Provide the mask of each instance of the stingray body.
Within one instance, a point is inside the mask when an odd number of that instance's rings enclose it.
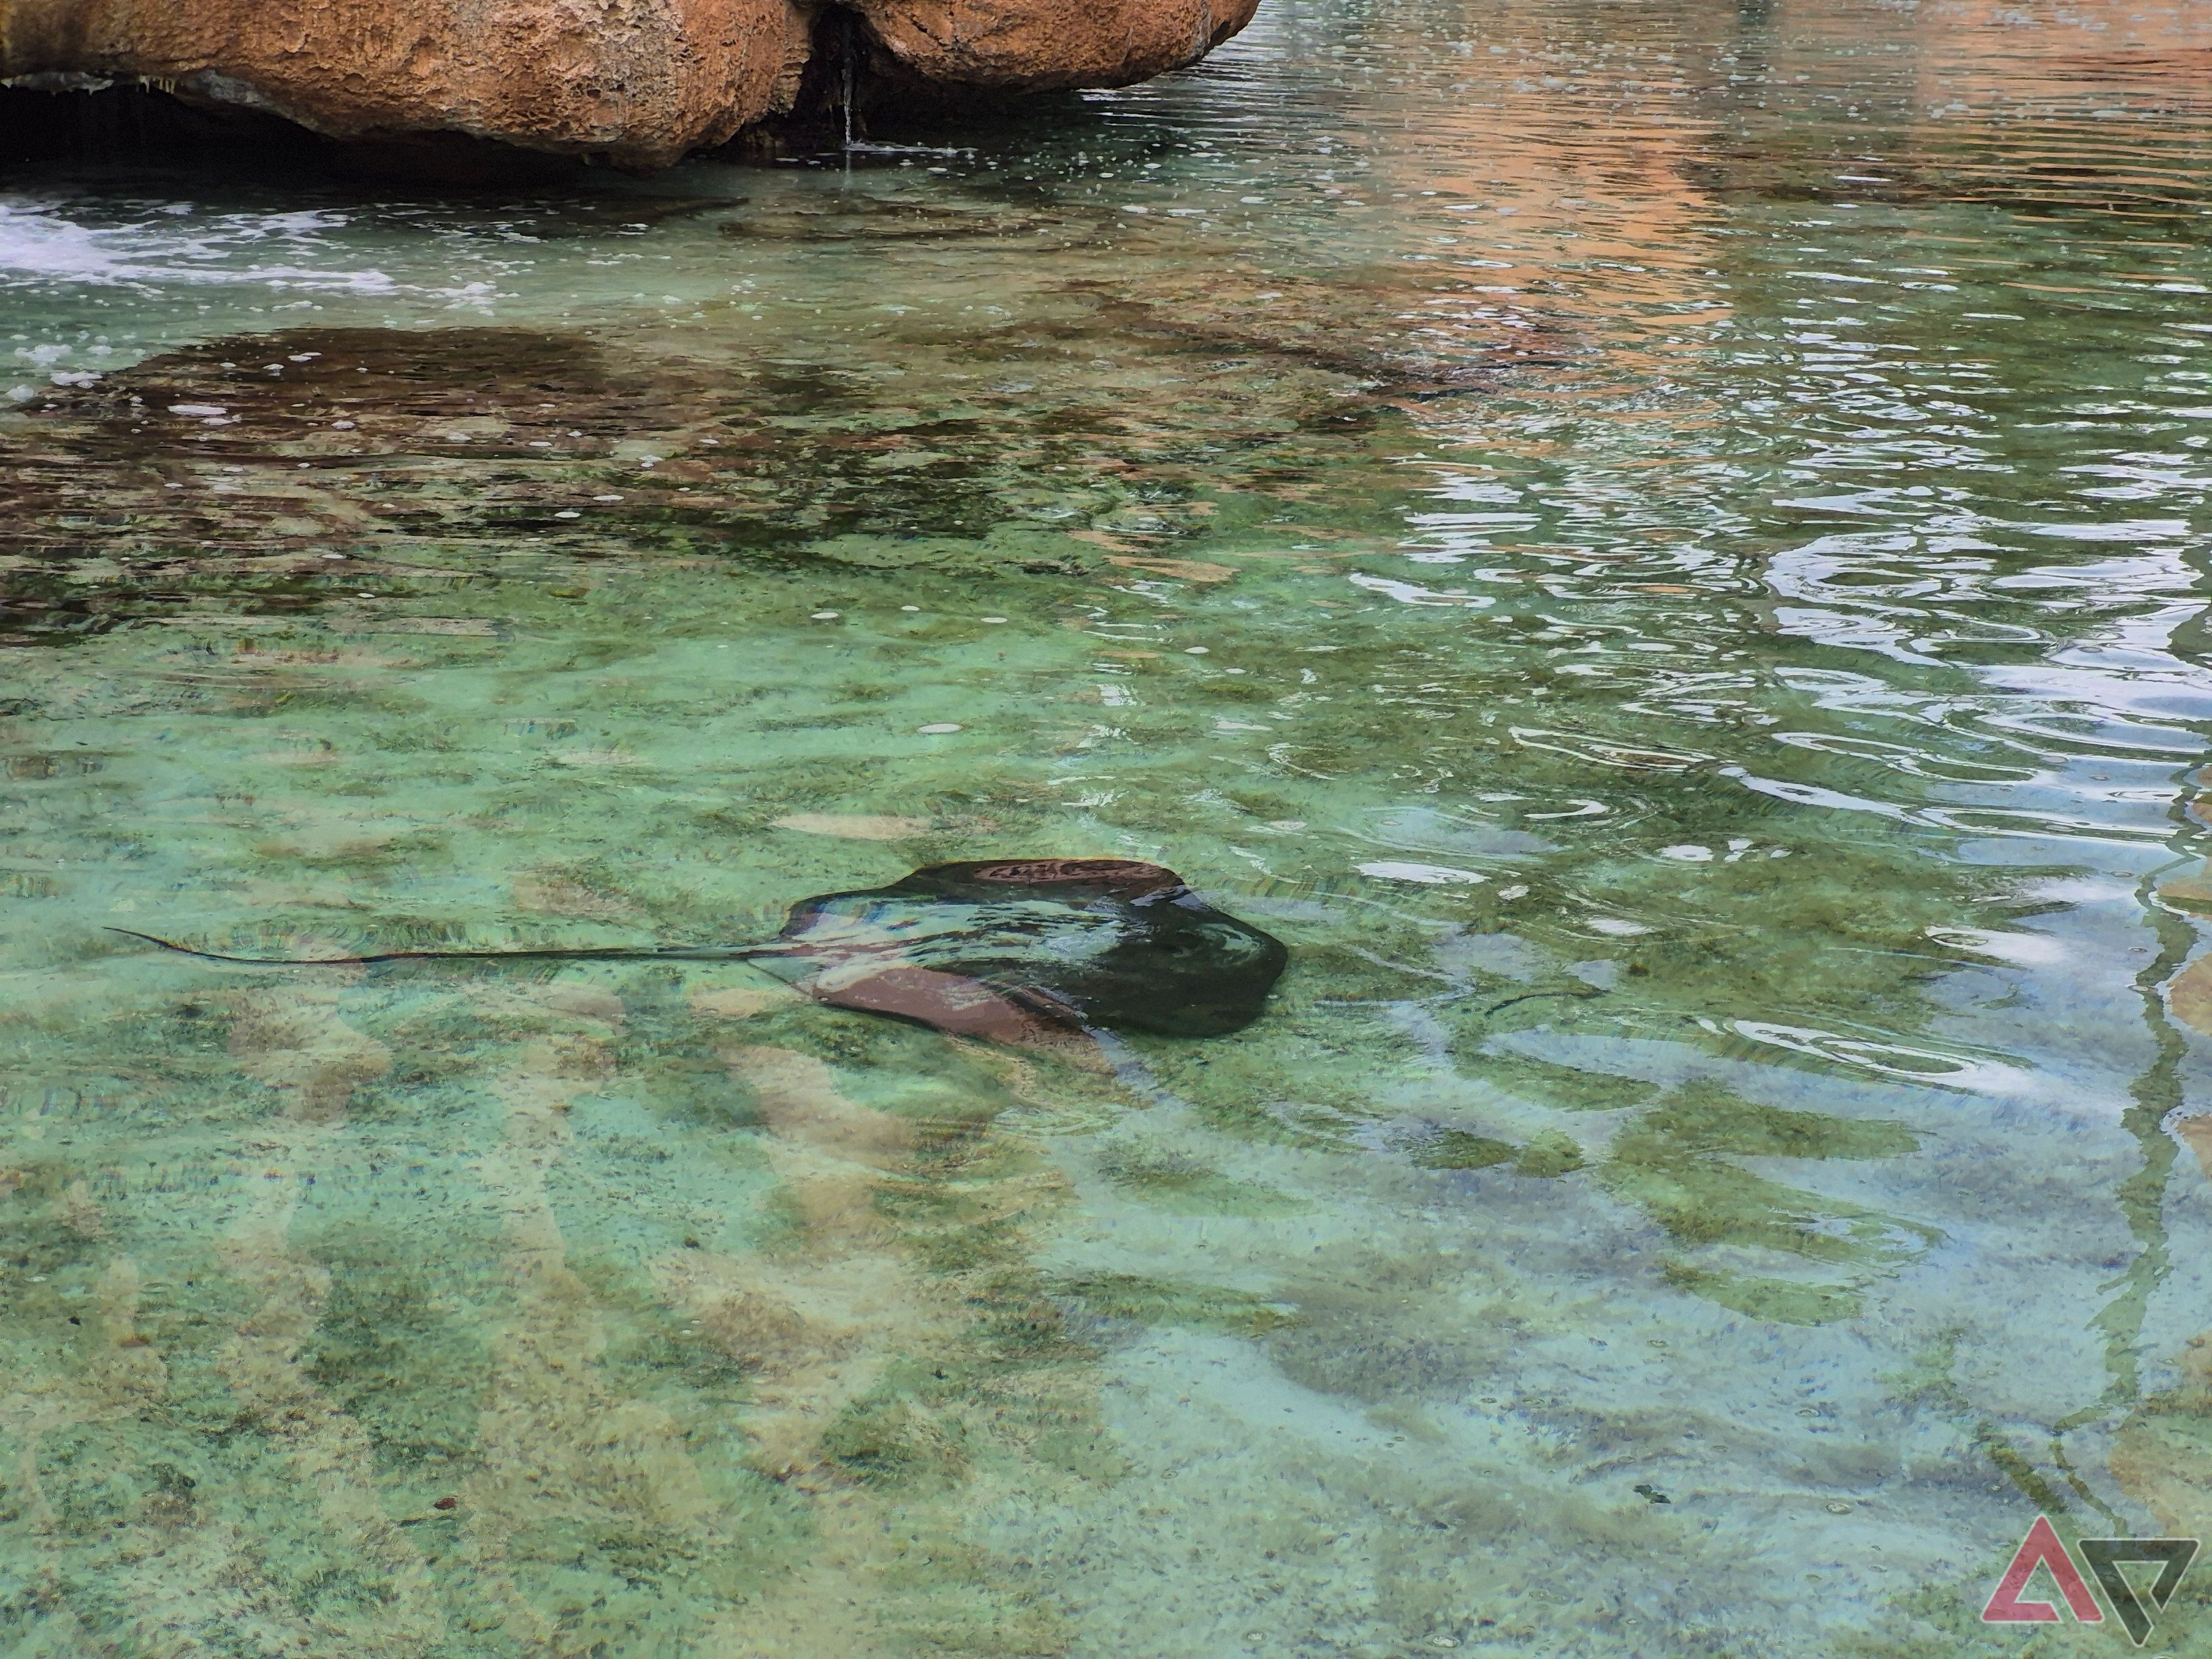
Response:
[[[1225,1036],[1257,1019],[1288,956],[1279,940],[1206,903],[1170,870],[1121,860],[975,861],[927,866],[884,888],[822,896],[795,907],[781,935],[791,952],[762,963],[824,1002],[899,1015],[945,1029],[1007,1036],[1038,1022],[1185,1036]]]
[[[730,947],[600,948],[394,952],[330,959],[245,958],[199,951],[143,933],[130,936],[216,960],[301,965],[457,959],[601,959],[746,960],[823,1004],[907,1019],[953,1033],[1021,1042],[1079,1030],[1135,1030],[1189,1037],[1228,1035],[1257,1019],[1288,958],[1285,945],[1267,933],[1206,903],[1172,870],[1120,860],[1015,860],[931,865],[884,887],[819,896],[797,904],[775,941]]]

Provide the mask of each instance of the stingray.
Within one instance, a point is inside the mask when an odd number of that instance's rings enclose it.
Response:
[[[1135,1030],[1187,1038],[1229,1035],[1256,1020],[1288,960],[1285,946],[1269,934],[1205,902],[1173,871],[1143,862],[1099,859],[957,862],[925,866],[886,886],[810,897],[795,906],[775,939],[753,945],[404,951],[317,959],[222,955],[125,929],[110,930],[204,959],[264,965],[368,964],[437,960],[652,960],[749,962],[823,1004],[902,1018],[950,1033],[1017,1042],[1080,1031]]]

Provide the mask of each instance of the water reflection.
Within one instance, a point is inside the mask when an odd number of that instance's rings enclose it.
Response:
[[[246,181],[24,176],[0,231],[16,380],[4,445],[11,1074],[0,1130],[7,1583],[0,1618],[19,1644],[159,1628],[364,1652],[960,1652],[1978,1650],[1979,1603],[2037,1510],[2077,1531],[2201,1530],[2203,1168],[2203,659],[2205,22],[2187,9],[1522,4],[1494,11],[1280,6],[1200,73],[960,132],[972,163],[724,167],[563,199],[420,203]],[[110,949],[102,927],[404,946],[757,937],[804,893],[875,886],[921,863],[996,855],[1130,857],[1171,865],[1293,946],[1269,1017],[1231,1037],[1016,1054],[805,1005],[737,965],[222,980]]]

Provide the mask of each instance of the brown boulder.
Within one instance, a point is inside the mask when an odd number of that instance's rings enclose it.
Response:
[[[816,38],[843,40],[842,31],[817,28],[819,9],[786,0],[0,0],[0,80],[57,90],[108,80],[142,80],[194,103],[258,110],[343,140],[454,132],[554,154],[594,156],[626,167],[658,167],[795,107]],[[1126,83],[1193,62],[1248,21],[1257,1],[1122,0],[863,0],[854,36],[860,63],[913,85],[1012,91]]]
[[[908,73],[936,85],[1018,91],[1129,84],[1195,62],[1249,23],[1258,0],[856,0],[856,7],[889,55]]]

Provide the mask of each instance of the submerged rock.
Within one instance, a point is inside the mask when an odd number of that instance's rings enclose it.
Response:
[[[354,4],[272,8],[258,0],[175,0],[153,8],[123,0],[0,0],[0,79],[21,90],[78,94],[135,80],[197,105],[276,115],[329,137],[385,141],[453,134],[640,168],[658,167],[802,106],[940,97],[971,88],[1004,92],[1127,84],[1195,61],[1249,21],[1257,0],[866,0],[851,13],[771,0],[361,0]]]

